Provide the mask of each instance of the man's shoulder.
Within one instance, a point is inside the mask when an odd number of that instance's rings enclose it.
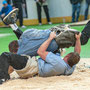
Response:
[[[63,62],[64,64],[64,61],[61,56],[60,53],[57,53],[55,54],[51,52],[49,52],[46,58],[48,61],[48,59],[52,59],[58,61],[59,63]]]

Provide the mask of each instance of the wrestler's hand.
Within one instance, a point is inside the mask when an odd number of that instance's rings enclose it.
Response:
[[[56,33],[55,32],[51,32],[49,38],[50,39],[52,40],[53,39],[56,37]]]
[[[80,39],[81,35],[81,33],[77,34],[75,34],[75,36],[77,40]]]

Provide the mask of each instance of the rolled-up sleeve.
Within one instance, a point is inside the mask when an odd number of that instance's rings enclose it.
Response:
[[[45,61],[50,64],[54,66],[55,65],[59,63],[60,63],[60,59],[58,58],[62,58],[61,57],[51,52],[50,51],[46,57],[46,60]]]

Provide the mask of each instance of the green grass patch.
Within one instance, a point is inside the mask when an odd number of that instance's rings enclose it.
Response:
[[[11,42],[13,40],[17,40],[17,39],[13,32],[11,28],[0,28],[0,34],[4,34],[9,33],[13,35],[10,36],[0,37],[0,54],[3,52],[8,52],[9,50],[8,51],[8,46],[9,42]],[[89,41],[86,45],[82,46],[81,55],[82,58],[90,58],[90,53],[89,48],[90,50],[90,39]],[[34,28],[37,29],[42,29],[43,30],[48,29],[54,26],[59,25],[60,24],[51,24],[53,25],[49,25],[35,26],[27,26],[27,28],[21,30],[26,31],[24,30]],[[84,26],[78,26],[76,28],[76,26],[71,28],[76,29],[80,31],[81,32],[83,30]],[[71,48],[66,49],[66,53],[65,56],[68,52],[69,53],[75,49],[71,47]]]

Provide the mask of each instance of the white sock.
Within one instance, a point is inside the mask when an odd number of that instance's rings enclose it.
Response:
[[[10,26],[15,32],[18,28],[19,27],[15,24],[10,24]]]

